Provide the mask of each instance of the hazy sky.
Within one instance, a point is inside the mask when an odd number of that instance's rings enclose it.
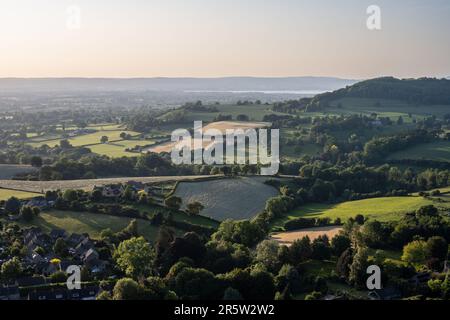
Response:
[[[0,77],[74,77],[119,77],[190,76],[197,77],[238,76],[336,76],[348,78],[365,78],[384,75],[403,77],[432,76],[450,76],[450,1],[444,0],[194,0],[0,0]],[[366,26],[366,8],[373,3],[381,7],[382,31],[369,31]],[[69,16],[67,8],[74,5],[81,9],[80,29],[67,28]]]

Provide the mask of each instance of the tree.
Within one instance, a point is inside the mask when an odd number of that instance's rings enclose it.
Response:
[[[277,241],[273,240],[265,240],[257,245],[256,250],[256,256],[255,260],[261,263],[270,271],[275,271],[278,264],[278,258],[279,245]]]
[[[178,210],[179,210],[181,206],[182,200],[180,197],[175,196],[171,196],[167,198],[166,198],[164,202],[167,207],[171,209]]]
[[[224,292],[223,300],[243,300],[243,298],[239,291],[231,287],[228,287]]]
[[[294,241],[289,249],[290,251],[290,256],[292,264],[296,265],[297,264],[310,258],[312,254],[312,250],[311,243],[309,237],[306,236],[301,239],[297,240]]]
[[[142,289],[137,282],[132,279],[128,278],[124,278],[119,280],[118,280],[113,289],[113,299],[116,300],[140,300],[142,295]]]
[[[362,239],[367,246],[373,248],[377,248],[381,246],[385,241],[388,235],[384,231],[383,225],[378,221],[374,220],[375,221],[367,221],[364,225],[361,230],[361,233]]]
[[[123,232],[129,235],[131,236],[129,237],[135,237],[139,236],[137,220],[135,219],[134,219],[130,221],[130,223],[121,231]]]
[[[0,270],[1,270],[1,274],[3,279],[10,280],[14,280],[21,274],[22,270],[21,264],[19,259],[17,257],[13,257],[13,258],[3,263]]]
[[[365,247],[358,247],[358,248],[353,258],[353,262],[350,266],[349,279],[350,282],[358,287],[363,287],[365,284],[366,272],[368,264],[368,249]]]
[[[331,241],[331,248],[335,256],[340,257],[342,253],[346,250],[351,247],[351,239],[345,235],[341,234],[337,234],[339,235],[334,236]]]
[[[311,247],[312,249],[312,258],[318,260],[327,260],[330,258],[331,254],[331,250],[329,244],[329,242],[325,242],[321,239],[320,238],[316,238],[313,242]]]
[[[101,292],[97,295],[96,300],[112,300],[112,298],[111,294],[107,291],[103,291]]]
[[[55,242],[54,247],[53,245],[53,250],[58,256],[63,257],[67,255],[68,251],[68,247],[66,241],[62,238],[58,238]]]
[[[218,281],[215,277],[213,273],[205,269],[199,269],[188,267],[181,269],[179,274],[175,277],[174,284],[174,288],[178,295],[183,299],[195,300],[202,299],[220,299],[220,286]]]
[[[251,299],[260,300],[270,300],[274,299],[275,292],[276,292],[275,288],[275,284],[273,275],[269,272],[255,268],[250,272],[251,278],[251,285],[250,290],[251,296],[250,294]]]
[[[114,257],[120,269],[125,272],[129,276],[135,278],[145,277],[151,275],[153,272],[155,254],[153,249],[147,241],[142,237],[137,238],[135,237],[121,242],[114,253]]]
[[[297,270],[291,265],[286,264],[281,267],[281,268],[278,274],[275,279],[275,283],[278,291],[282,290],[288,286],[293,293],[298,293],[301,289],[301,283],[299,274]]]
[[[72,146],[68,140],[66,139],[62,139],[60,142],[60,148],[63,149],[68,149],[72,148]]]
[[[60,270],[55,272],[50,276],[50,279],[52,283],[65,283],[67,280],[67,274],[64,272]]]
[[[353,258],[353,252],[351,248],[349,246],[339,257],[336,266],[336,271],[339,276],[348,279],[349,274],[350,272],[350,268]]]
[[[30,160],[30,164],[34,167],[41,167],[43,163],[43,161],[41,157],[37,156],[32,156]]]
[[[32,208],[28,206],[23,206],[20,211],[22,218],[25,222],[31,222],[35,216],[35,215]]]
[[[36,217],[40,215],[41,209],[40,211],[39,207],[33,207],[32,210],[33,213]]]
[[[403,254],[401,258],[404,261],[411,263],[424,263],[427,257],[427,244],[425,241],[421,240],[416,240],[411,242],[404,246],[403,250]]]
[[[239,121],[249,121],[249,119],[248,115],[242,114],[240,114],[236,116],[236,120]]]
[[[448,254],[449,247],[447,241],[442,237],[438,236],[434,236],[434,237],[429,238],[426,244],[427,254],[427,256],[431,258],[435,258],[441,261],[445,260],[447,258]]]
[[[192,202],[187,205],[187,211],[189,215],[198,215],[204,208],[204,207],[200,202],[194,201],[196,202]]]
[[[109,140],[110,139],[106,136],[102,136],[100,140],[101,143],[104,144],[108,142]]]
[[[125,132],[121,132],[120,134],[120,138],[125,140],[127,137],[127,133]]]
[[[19,213],[21,205],[20,200],[15,197],[11,197],[6,201],[4,209],[7,214],[14,214],[14,215]]]
[[[63,200],[68,201],[66,202],[71,202],[79,200],[78,199],[78,195],[76,190],[70,189],[66,189],[68,190],[65,190],[62,196]]]

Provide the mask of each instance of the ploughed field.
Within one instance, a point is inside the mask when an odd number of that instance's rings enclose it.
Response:
[[[278,195],[278,190],[271,186],[264,184],[268,177],[235,177],[237,178],[211,180],[207,181],[185,182],[180,182],[175,190],[174,195],[182,198],[182,208],[185,208],[187,204],[196,201],[200,202],[205,208],[200,214],[210,217],[216,220],[221,221],[228,219],[241,220],[253,218],[256,215],[264,210],[267,199]]]
[[[312,241],[320,236],[326,235],[330,240],[339,233],[342,229],[342,227],[336,226],[326,226],[324,227],[318,227],[302,229],[297,231],[293,231],[274,233],[271,235],[271,239],[275,240],[281,244],[289,246],[296,240],[301,239],[307,235],[310,239]]]

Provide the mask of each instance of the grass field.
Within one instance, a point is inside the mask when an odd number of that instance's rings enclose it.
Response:
[[[327,217],[333,220],[339,218],[344,221],[359,214],[363,214],[366,218],[375,219],[381,221],[391,221],[401,219],[401,214],[413,211],[425,205],[436,204],[433,200],[424,198],[419,196],[407,196],[403,197],[391,197],[377,198],[354,201],[350,201],[338,204],[309,204],[295,209],[285,216],[273,222],[272,227],[282,228],[285,222],[289,220],[301,217],[310,218]]]
[[[322,153],[324,148],[319,145],[308,143],[308,144],[297,146],[286,146],[282,145],[280,148],[280,155],[285,159],[292,159],[292,160],[300,158],[303,156],[316,156]]]
[[[6,200],[14,196],[15,197],[19,199],[25,199],[30,198],[41,195],[42,194],[30,192],[16,191],[17,190],[4,189],[0,188],[0,200]]]
[[[331,107],[327,109],[327,112],[339,114],[360,114],[360,113],[368,115],[371,113],[376,113],[380,116],[385,117],[391,117],[391,119],[395,119],[401,115],[406,123],[411,122],[413,118],[422,119],[425,117],[433,115],[440,117],[448,113],[448,106],[434,105],[420,106],[422,105],[411,105],[405,102],[395,100],[379,99],[355,98],[342,98],[344,99],[339,99],[330,103]],[[412,116],[410,119],[409,115],[410,113]],[[340,104],[341,108],[337,108]]]
[[[101,231],[108,228],[115,232],[119,231],[126,227],[132,219],[125,217],[120,217],[82,212],[61,211],[54,210],[47,212],[43,212],[32,223],[25,223],[21,222],[21,226],[39,226],[44,232],[48,232],[55,228],[63,229],[70,233],[87,233],[93,238],[98,238]],[[138,220],[138,233],[153,242],[157,234],[158,228],[151,225],[149,221]]]
[[[152,177],[129,177],[111,178],[95,179],[73,180],[40,181],[7,180],[0,180],[0,188],[20,190],[39,193],[48,190],[58,190],[77,189],[89,191],[93,189],[94,186],[100,186],[108,184],[123,183],[130,181],[138,181],[144,183],[177,182],[176,181],[184,180],[188,181],[202,179],[212,176],[154,176]]]
[[[387,159],[391,160],[412,159],[419,160],[423,159],[430,160],[450,162],[450,141],[440,141],[438,142],[426,143],[415,146],[404,150],[398,151],[390,155]]]
[[[192,224],[200,225],[210,227],[217,228],[219,224],[219,222],[204,216],[199,215],[193,216],[191,216],[187,214],[179,212],[175,212],[174,214],[173,212],[173,218],[175,221],[179,221],[186,222]],[[138,205],[133,205],[131,206],[143,212],[151,212],[155,208],[147,205],[142,205],[136,204]]]
[[[152,140],[134,139],[132,140],[122,140],[114,142],[110,142],[106,144],[97,144],[88,146],[91,152],[103,155],[114,158],[119,157],[135,157],[141,154],[136,152],[129,152],[124,149],[130,149],[136,146],[144,146],[152,144],[156,142]]]
[[[279,114],[271,110],[272,105],[265,105],[263,104],[259,105],[253,104],[255,105],[236,106],[238,105],[213,105],[219,112],[202,112],[190,111],[185,114],[185,121],[193,124],[193,121],[197,120],[201,120],[207,122],[215,121],[214,120],[219,114],[226,115],[231,115],[234,121],[238,115],[243,114],[247,115],[251,121],[262,121],[265,115],[274,114]],[[160,119],[170,118],[172,113],[180,112],[180,110],[175,110],[161,116]]]
[[[183,202],[183,209],[189,202],[198,201],[206,208],[200,213],[219,221],[230,219],[238,220],[249,219],[253,217],[264,209],[266,200],[271,197],[278,195],[278,191],[272,187],[264,184],[265,177],[238,177],[240,178],[223,179],[207,181],[193,182],[183,182],[179,183],[174,195],[182,198]]]

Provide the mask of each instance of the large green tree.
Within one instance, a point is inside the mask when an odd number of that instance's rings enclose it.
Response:
[[[128,276],[136,279],[149,276],[153,273],[153,269],[155,256],[155,252],[149,243],[142,237],[134,237],[120,243],[114,253],[114,257],[118,266]]]

